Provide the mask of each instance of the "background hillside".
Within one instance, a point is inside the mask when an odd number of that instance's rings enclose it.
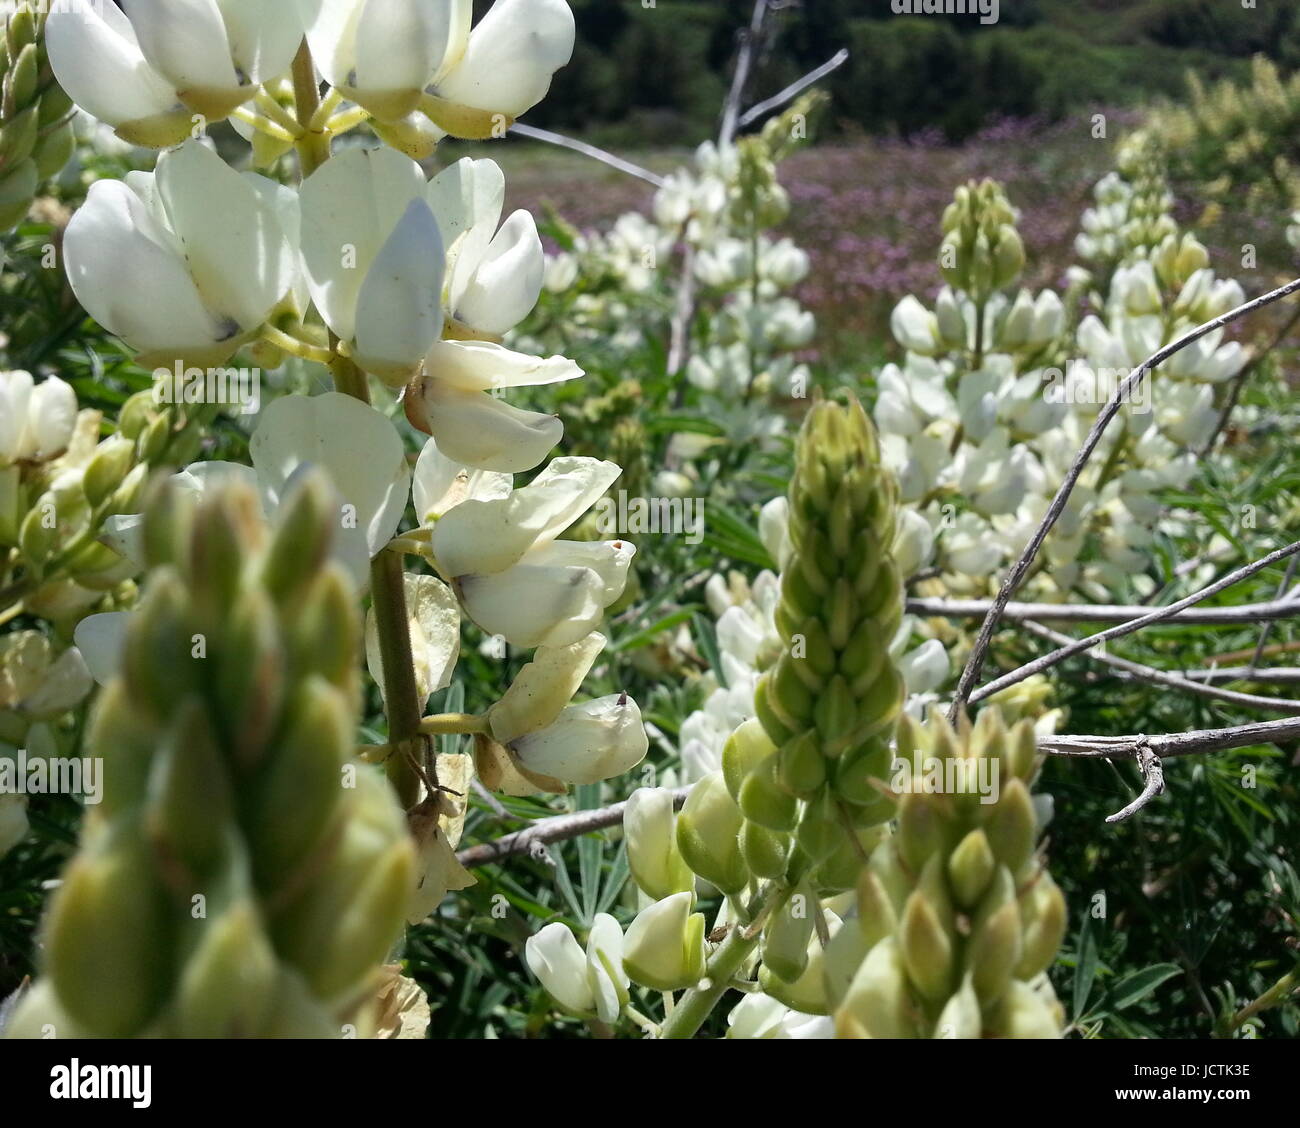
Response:
[[[779,46],[760,61],[752,90],[773,91],[848,45],[852,57],[828,85],[834,97],[831,127],[843,132],[912,134],[938,129],[950,140],[963,139],[998,117],[1040,115],[1052,120],[1085,106],[1134,104],[1153,95],[1181,93],[1189,67],[1206,79],[1244,76],[1251,55],[1264,52],[1288,69],[1300,65],[1300,5],[1280,0],[1259,0],[1256,9],[1245,9],[1235,0],[1002,0],[999,23],[985,28],[972,16],[895,16],[888,0],[800,0],[782,14]],[[557,75],[554,95],[529,115],[532,124],[577,130],[610,142],[671,145],[695,142],[712,133],[738,28],[748,23],[752,0],[658,0],[652,8],[637,0],[573,0],[580,37],[572,64]]]

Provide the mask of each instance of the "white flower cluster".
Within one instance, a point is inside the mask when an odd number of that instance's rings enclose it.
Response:
[[[251,465],[195,462],[170,481],[180,500],[234,477],[252,484],[270,521],[305,466],[323,467],[340,496],[336,557],[363,589],[373,580],[371,561],[386,549],[424,558],[436,573],[403,576],[418,704],[450,683],[459,652],[462,618],[534,656],[499,702],[476,721],[497,786],[521,794],[608,778],[636,764],[648,749],[639,709],[624,693],[570,705],[606,640],[595,628],[624,588],[634,549],[630,544],[559,539],[618,478],[619,466],[594,458],[558,458],[518,489],[513,476],[543,464],[563,432],[557,417],[519,409],[497,397],[502,390],[573,380],[583,372],[563,356],[540,358],[508,349],[501,341],[534,307],[543,283],[544,258],[533,217],[522,210],[503,218],[504,176],[493,160],[462,159],[428,178],[417,162],[441,136],[493,137],[544,96],[554,71],[572,55],[575,23],[565,0],[498,0],[473,29],[470,0],[295,0],[255,6],[234,0],[129,0],[123,5],[61,7],[48,21],[49,54],[57,76],[77,103],[130,142],[164,148],[153,170],[95,182],[66,230],[66,269],[75,294],[92,316],[131,347],[143,367],[223,366],[245,345],[331,365],[341,391],[280,397],[264,408],[250,443]],[[0,425],[0,466],[66,445],[68,404],[57,379],[36,387],[17,373],[0,384],[0,395],[14,406]],[[245,134],[299,148],[303,175],[300,190],[229,166],[203,136],[206,126],[228,116]],[[97,680],[112,678],[120,660],[128,611],[83,618],[75,637]],[[134,505],[105,515],[102,548],[131,575],[143,568],[142,520]],[[364,401],[368,375],[400,392],[406,418],[429,437],[412,474],[402,434],[387,415]],[[433,834],[424,862],[438,872],[425,889],[462,885],[446,835]],[[366,121],[387,146],[330,148],[329,140]],[[372,611],[366,649],[373,678],[387,690],[378,616]],[[398,537],[414,486],[418,526]],[[253,163],[265,168],[276,150],[254,145]]]
[[[772,396],[804,397],[811,382],[809,370],[792,355],[812,342],[815,318],[789,293],[809,274],[809,256],[788,238],[775,238],[767,232],[783,221],[789,210],[789,198],[775,177],[783,134],[779,118],[765,133],[720,147],[711,141],[699,145],[692,165],[670,174],[653,199],[653,218],[634,212],[621,216],[606,233],[571,233],[572,248],[547,258],[545,286],[562,310],[557,322],[567,337],[627,357],[651,341],[666,341],[677,304],[681,269],[689,268],[696,307],[709,315],[693,318],[683,377],[709,405],[709,413],[734,443],[769,439],[785,430],[785,418],[767,406]],[[708,439],[682,434],[675,437],[672,458],[694,459],[708,446]],[[530,325],[522,342],[549,341],[545,325]]]
[[[1092,275],[1076,267],[1069,294],[982,292],[944,287],[931,310],[911,295],[897,305],[890,326],[907,356],[879,372],[875,416],[887,461],[899,474],[903,501],[925,517],[935,532],[937,565],[946,591],[981,596],[992,591],[1005,564],[1023,548],[1102,406],[1118,386],[1157,348],[1243,301],[1240,285],[1214,275],[1205,250],[1191,234],[1180,234],[1167,213],[1146,214],[1152,191],[1137,191],[1113,173],[1097,185],[1097,207],[1088,213],[1079,248],[1101,257],[1118,252],[1120,261],[1094,291]],[[1097,600],[1145,593],[1151,546],[1164,520],[1159,491],[1187,484],[1218,420],[1216,388],[1240,371],[1248,356],[1218,330],[1168,360],[1126,395],[1121,419],[1109,429],[1044,550],[1045,566],[1027,584],[1032,597],[1056,601],[1077,590]],[[1081,303],[1092,308],[1075,323],[1071,311]]]

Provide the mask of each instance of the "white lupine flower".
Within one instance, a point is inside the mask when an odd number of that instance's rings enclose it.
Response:
[[[623,933],[615,918],[602,912],[594,917],[585,953],[567,926],[559,922],[549,923],[525,942],[525,961],[554,1000],[565,1010],[579,1017],[598,1018],[603,1022],[613,1024],[628,1001],[629,980],[623,969]]]
[[[935,541],[934,533],[929,521],[915,509],[903,508],[899,513],[892,554],[902,577],[907,579],[919,572],[929,564],[933,554]]]
[[[35,385],[30,373],[22,370],[0,371],[0,467],[16,462],[34,460],[47,461],[63,453],[71,440],[76,422],[78,409],[76,397],[70,385],[54,375]]]
[[[490,500],[508,497],[513,487],[513,474],[472,469],[450,459],[440,451],[435,440],[431,437],[425,443],[417,460],[413,474],[412,491],[417,516],[422,524],[431,524],[456,505],[466,500]]]
[[[621,595],[634,549],[627,541],[597,542],[557,541],[558,535],[576,521],[608,488],[622,471],[615,464],[586,458],[555,458],[530,485],[495,500],[466,500],[446,513],[433,528],[431,545],[439,570],[452,581],[467,612],[483,629],[518,646],[565,646],[590,633],[603,616],[604,609]]]
[[[624,942],[624,966],[631,978],[642,985],[663,991],[677,990],[692,986],[705,974],[705,920],[701,914],[693,912],[694,895],[690,892],[682,892],[656,902],[641,910],[628,928]]]
[[[593,632],[576,642],[565,646],[540,646],[531,661],[523,667],[501,699],[489,709],[488,717],[493,738],[500,743],[509,744],[524,735],[544,729],[554,723],[576,693],[607,640],[599,632]]]
[[[444,246],[437,221],[427,198],[428,187],[418,164],[391,149],[364,150],[353,147],[325,163],[303,185],[300,193],[302,260],[313,302],[328,326],[342,340],[351,344],[358,364],[395,387],[405,385],[443,329]]]
[[[676,820],[673,794],[670,789],[642,787],[633,791],[626,803],[623,823],[629,868],[638,887],[651,898],[658,899],[695,888],[695,877],[683,858],[676,842]]]
[[[570,62],[576,35],[574,16],[565,0],[497,0],[467,37],[451,43],[446,70],[432,80],[432,93],[456,106],[517,118],[545,97],[555,71]],[[463,19],[457,25],[457,31],[468,26]],[[439,121],[446,129],[453,123]]]
[[[51,66],[61,86],[85,112],[115,128],[118,135],[130,143],[158,147],[175,144],[190,134],[192,112],[182,104],[173,86],[147,63],[129,18],[113,4],[53,5],[46,22],[46,44]]]
[[[909,294],[899,302],[891,315],[890,326],[895,339],[907,350],[924,355],[933,355],[940,347],[939,331],[937,318],[914,297]]]
[[[499,337],[515,327],[533,308],[541,291],[545,270],[545,255],[531,213],[517,209],[498,230],[504,199],[504,176],[494,161],[465,158],[439,173],[428,185],[427,195],[435,213],[450,264],[447,292],[447,312],[458,324],[474,333]]]
[[[0,636],[0,710],[11,711],[26,720],[42,721],[56,718],[79,705],[94,686],[85,658],[76,647],[69,647],[57,655],[49,638],[39,631],[27,630]]]
[[[544,359],[515,352],[486,341],[436,341],[425,355],[422,374],[407,392],[404,402],[408,421],[435,438],[441,451],[452,460],[473,468],[509,473],[523,472],[536,466],[558,442],[564,429],[559,417],[517,409],[488,393],[510,387],[546,385],[581,377],[583,371],[569,359],[557,355]]]
[[[520,736],[508,745],[521,765],[530,772],[575,784],[595,783],[625,773],[642,761],[648,750],[648,739],[638,706],[627,694],[614,694],[581,704],[567,706],[548,727]]]
[[[380,119],[391,122],[415,111],[426,87],[462,55],[472,19],[472,0],[296,0],[314,60],[327,81]]]
[[[909,694],[929,694],[941,688],[947,681],[951,673],[951,664],[947,651],[938,639],[930,639],[913,650],[902,655],[897,659],[898,669]]]
[[[288,71],[303,36],[303,24],[293,3],[259,3],[255,0],[124,0],[123,4],[144,58],[177,92],[183,103],[214,121],[252,98],[260,84]],[[92,5],[74,5],[71,10],[80,13]]]
[[[65,240],[66,272],[75,295],[91,316],[141,354],[138,364],[169,367],[179,360],[200,366],[221,364],[256,332],[295,281],[294,254],[271,197],[290,190],[272,185],[258,190],[255,177],[239,175],[201,142],[191,141],[159,156],[155,173],[130,172],[124,181],[97,180],[68,225]]]

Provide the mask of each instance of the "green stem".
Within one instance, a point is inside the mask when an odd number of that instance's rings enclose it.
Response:
[[[746,919],[733,921],[728,936],[708,960],[704,981],[708,986],[698,986],[687,991],[678,1002],[671,1014],[667,1015],[661,1029],[661,1037],[665,1039],[688,1039],[694,1037],[728,989],[739,970],[761,940],[761,931],[745,927],[761,914],[782,889],[777,883],[772,883],[757,894],[750,904]]]
[[[419,801],[420,775],[411,759],[422,752],[421,706],[415,681],[408,620],[404,594],[404,576],[401,556],[384,550],[371,563],[372,599],[380,648],[384,693],[389,729],[389,741],[395,752],[387,759],[387,773],[402,803],[408,808]]]

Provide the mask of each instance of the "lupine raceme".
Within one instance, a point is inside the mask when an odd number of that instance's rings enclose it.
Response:
[[[51,905],[45,927],[45,977],[24,1001],[10,1034],[19,1036],[48,1024],[61,1036],[342,1036],[346,1024],[363,1022],[384,959],[400,935],[414,880],[415,853],[399,807],[382,775],[352,759],[358,688],[354,659],[360,632],[350,579],[328,556],[336,506],[322,477],[305,477],[282,508],[276,528],[267,529],[254,495],[241,485],[214,490],[200,500],[168,485],[149,508],[144,531],[151,570],[148,593],[128,632],[123,668],[96,707],[89,747],[108,764],[103,803],[87,817],[80,846]]]

